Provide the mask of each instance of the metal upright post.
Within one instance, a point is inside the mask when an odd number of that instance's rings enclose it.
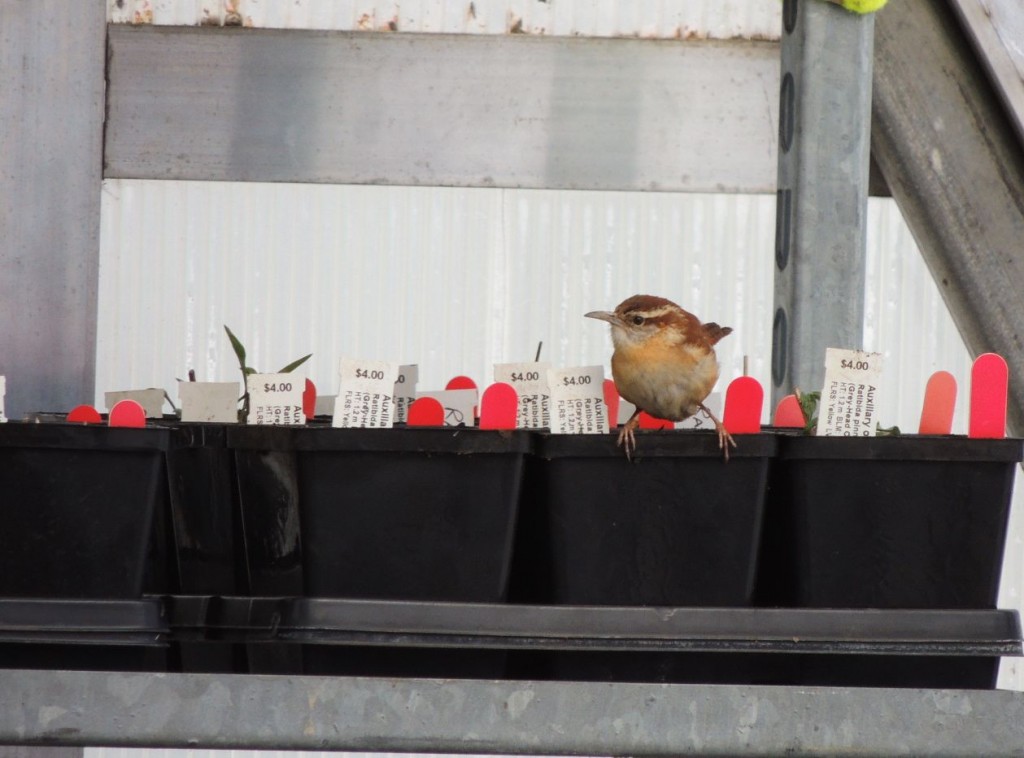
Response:
[[[819,390],[823,384],[826,347],[861,348],[864,305],[866,204],[868,192],[873,31],[873,15],[859,16],[823,0],[785,0],[783,7],[779,130],[775,294],[772,370],[773,404],[797,387],[804,391]]]
[[[15,419],[30,411],[68,410],[77,403],[92,403],[94,388],[104,97],[106,4],[103,0],[69,3],[59,0],[39,0],[35,2],[0,2],[0,132],[3,136],[0,154],[0,343],[0,374],[7,375],[6,415]]]

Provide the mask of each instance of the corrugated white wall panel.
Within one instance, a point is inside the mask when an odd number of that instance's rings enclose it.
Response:
[[[174,389],[173,381],[194,367],[201,379],[234,379],[238,371],[222,326],[227,323],[248,346],[251,365],[269,372],[312,350],[309,374],[326,394],[336,388],[337,359],[343,355],[420,363],[422,386],[435,389],[460,372],[489,383],[493,363],[531,359],[540,340],[546,359],[559,364],[607,363],[610,346],[606,328],[581,316],[591,309],[610,308],[631,294],[646,292],[670,297],[703,318],[733,326],[736,332],[719,345],[724,381],[741,374],[745,355],[752,375],[769,386],[775,201],[772,196],[536,191],[519,190],[107,180],[104,185],[97,392],[153,385]],[[864,348],[884,352],[887,366],[880,416],[882,423],[915,430],[925,382],[933,370],[946,369],[958,377],[965,397],[970,358],[893,202],[874,198],[869,206],[867,317]],[[964,403],[958,404],[955,430],[966,429]]]
[[[500,194],[490,191],[298,185],[107,181],[103,191],[100,331],[105,337],[97,353],[99,392],[125,386],[172,386],[193,367],[204,380],[229,380],[240,376],[222,327],[227,323],[247,346],[250,366],[273,372],[296,357],[313,351],[308,373],[326,393],[336,389],[337,360],[344,355],[422,363],[427,386],[436,386],[449,374],[470,370],[483,380],[478,359],[487,354],[491,280],[496,261],[490,253],[500,247]],[[465,367],[461,356],[473,356]]]
[[[230,380],[238,371],[222,326],[227,323],[248,347],[250,365],[269,372],[312,350],[309,374],[325,394],[337,389],[337,361],[343,355],[419,363],[422,388],[439,388],[454,374],[467,373],[481,383],[491,382],[493,363],[532,359],[539,340],[544,342],[544,358],[562,365],[608,362],[608,329],[581,316],[591,309],[610,308],[637,291],[670,296],[705,319],[733,325],[737,332],[721,345],[724,378],[740,375],[746,354],[754,377],[768,381],[774,201],[772,197],[643,193],[607,193],[144,181],[108,180],[104,185],[97,391],[161,385],[174,393],[174,381],[193,367],[202,380]]]
[[[233,24],[265,28],[296,28],[359,31],[380,31],[503,34],[512,32],[564,36],[679,38],[735,38],[778,39],[781,26],[781,2],[768,0],[522,0],[317,0],[108,0],[108,19],[115,23],[151,23],[160,25]]]

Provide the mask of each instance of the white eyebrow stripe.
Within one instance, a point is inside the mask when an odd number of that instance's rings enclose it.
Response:
[[[642,315],[646,318],[653,319],[675,311],[675,309],[670,306],[663,306],[650,310],[638,310],[637,313]]]

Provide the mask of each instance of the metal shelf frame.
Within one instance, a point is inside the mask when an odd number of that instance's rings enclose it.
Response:
[[[68,746],[175,746],[224,748],[556,754],[709,755],[843,752],[972,755],[1013,754],[1024,739],[1024,694],[989,690],[947,690],[471,679],[399,678],[282,675],[0,670],[0,744]],[[746,655],[1000,656],[1021,654],[1020,623],[1015,611],[890,611],[529,606],[292,598],[164,597],[130,601],[0,600],[0,645],[81,643],[143,646],[232,642],[287,649],[307,644],[469,649],[704,652],[730,659]]]
[[[343,678],[288,676],[120,673],[0,670],[0,745],[160,745],[344,750],[639,755],[820,753],[974,755],[1018,755],[1024,740],[1024,694],[1007,692]],[[0,66],[14,75],[0,78],[0,125],[6,145],[0,157],[1,298],[8,316],[0,330],[5,362],[19,369],[7,397],[9,413],[70,406],[94,394],[100,191],[106,171],[135,176],[124,156],[126,123],[146,138],[144,114],[116,109],[146,107],[123,98],[118,41],[162,36],[154,31],[107,29],[105,1],[40,0],[0,5]],[[1018,325],[1024,321],[1024,264],[1017,253],[1024,234],[1024,158],[977,65],[967,59],[946,6],[926,0],[901,0],[887,8],[876,23],[872,147],[888,184],[912,226],[972,350],[993,349],[1006,355],[1016,377],[1024,368]],[[578,188],[683,189],[640,170],[644,139],[633,139],[628,172],[614,166],[599,180],[585,174],[594,166],[571,151],[580,126],[568,109],[561,112],[563,131],[544,144],[553,151],[523,177],[501,179],[522,186],[569,186]],[[310,155],[291,156],[305,174],[254,172],[238,152],[221,157],[221,179],[346,180],[347,174],[310,172]],[[693,46],[726,81],[732,66],[770,69],[763,42],[729,47]],[[763,115],[740,121],[736,147],[775,145],[777,90],[768,90]],[[581,41],[582,56],[601,48],[650,56],[678,54],[669,44]],[[762,168],[774,169],[774,155],[759,157],[754,177],[719,179],[719,190],[768,192]],[[565,81],[555,105],[583,108],[605,96],[604,89]],[[195,150],[180,159],[201,172],[213,170],[200,151],[225,134],[200,130],[187,135]],[[792,307],[812,322],[831,323],[827,304],[808,293]],[[166,33],[175,47],[216,35],[232,44],[236,38],[222,31],[182,30]],[[487,45],[537,44],[557,59],[575,47],[556,40],[488,40]],[[472,186],[497,186],[493,171],[456,163]],[[1020,430],[1024,388],[1018,381],[1012,400],[1011,418]],[[318,81],[291,93],[310,104],[327,83]],[[430,43],[449,53],[478,43],[439,38]],[[620,86],[616,114],[642,102]],[[422,181],[432,169],[418,176],[364,176],[364,181]],[[245,148],[247,136],[228,130],[231,141],[217,151]],[[143,77],[167,75],[161,68],[142,64],[130,72]],[[710,107],[723,88],[708,87],[696,108]],[[281,49],[324,35],[292,32]],[[262,97],[242,79],[234,80],[235,94]],[[470,98],[462,122],[471,124],[478,101]],[[839,20],[840,9],[822,4],[815,11]],[[151,176],[170,176],[166,165],[150,162]],[[240,72],[258,71],[260,60],[244,58]],[[288,129],[268,134],[287,149]],[[417,44],[396,34],[385,45]],[[849,74],[850,82],[865,84],[860,68]],[[787,0],[785,13],[810,3]],[[804,310],[815,303],[826,311],[811,316]],[[867,192],[857,181],[856,202]]]
[[[1024,740],[1024,693],[998,691],[680,685],[350,678],[295,676],[110,673],[0,670],[0,744],[51,745],[167,746],[227,748],[565,755],[752,755],[811,754],[995,756],[1018,755]]]

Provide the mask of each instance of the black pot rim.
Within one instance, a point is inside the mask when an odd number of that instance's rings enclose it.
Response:
[[[386,429],[364,428],[336,428],[328,426],[239,426],[228,426],[227,435],[227,446],[234,449],[289,452],[293,451],[376,452],[443,454],[525,454],[532,450],[532,435],[526,430],[484,430],[468,427],[403,427]]]
[[[682,430],[639,430],[636,434],[636,458],[659,457],[706,459],[710,461],[720,461],[724,459],[723,451],[719,448],[717,435],[712,431]],[[537,433],[537,455],[545,459],[583,457],[624,458],[624,452],[617,444],[617,429],[607,434],[559,434]],[[779,437],[769,434],[738,435],[733,436],[737,445],[729,450],[729,459],[773,457],[776,452]]]
[[[959,435],[938,436],[928,435],[909,435],[870,437],[844,437],[779,435],[779,459],[784,460],[850,460],[863,461],[878,460],[992,462],[1012,463],[1024,460],[1024,440],[1017,438],[991,439],[974,439]]]
[[[97,424],[54,423],[41,423],[10,421],[0,425],[0,448],[96,450],[107,451],[157,451],[162,452],[178,447],[187,447],[196,444],[191,435],[165,427],[147,426],[143,428],[113,427]]]

